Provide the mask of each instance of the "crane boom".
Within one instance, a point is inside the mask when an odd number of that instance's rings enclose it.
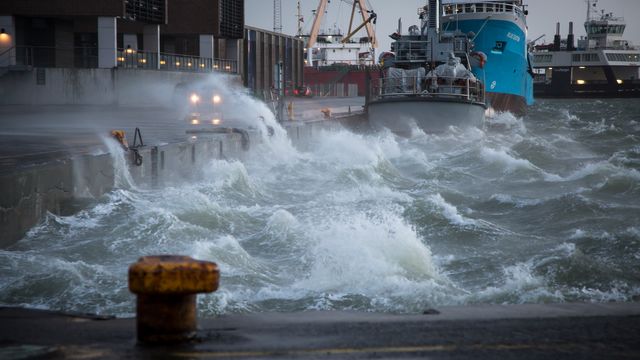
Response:
[[[371,40],[372,45],[373,49],[378,47],[377,39],[375,35],[371,21],[367,22],[366,14],[370,12],[367,8],[364,0],[357,0],[361,10],[361,14],[363,22],[364,23],[366,24],[366,30],[368,35]]]
[[[372,12],[369,18],[346,36],[346,37],[342,39],[341,43],[345,43],[349,41],[352,36],[356,34],[359,30],[368,25],[372,22],[377,18],[377,15],[373,12]],[[373,39],[372,42],[373,44]]]
[[[314,46],[317,41],[317,39],[322,19],[327,6],[328,0],[320,0],[318,7],[316,11],[316,16],[312,25],[309,40],[307,46],[308,49],[310,49]]]
[[[349,29],[350,30],[353,23],[353,19],[355,14],[355,8],[356,4],[360,7],[363,23],[355,31],[350,33],[348,37],[352,36],[363,27],[365,27],[373,48],[377,48],[378,45],[372,23],[375,18],[375,16],[367,18],[367,14],[376,15],[368,10],[365,4],[365,0],[355,0],[353,3],[352,14]],[[320,0],[312,26],[307,47],[310,49],[316,44],[322,19],[326,10],[328,0]]]

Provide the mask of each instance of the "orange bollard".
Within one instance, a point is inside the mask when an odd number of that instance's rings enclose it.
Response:
[[[146,343],[181,342],[187,341],[195,337],[197,324],[196,301],[196,293],[208,293],[217,290],[219,283],[219,270],[215,263],[204,261],[199,261],[186,256],[162,255],[160,256],[146,256],[141,258],[129,267],[129,290],[137,295],[137,333],[138,341]]]

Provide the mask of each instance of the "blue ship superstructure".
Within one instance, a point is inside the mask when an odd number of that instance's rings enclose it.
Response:
[[[527,51],[527,37],[526,12],[521,0],[499,1],[487,1],[443,0],[441,23],[441,28],[446,31],[457,30],[470,34],[475,45],[476,58],[480,66],[473,66],[475,75],[486,84],[487,97],[492,108],[497,111],[509,111],[518,115],[525,114],[527,105],[533,104],[533,74]]]

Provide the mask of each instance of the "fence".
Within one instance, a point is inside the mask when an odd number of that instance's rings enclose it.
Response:
[[[445,97],[466,98],[468,100],[476,102],[485,102],[484,86],[481,82],[468,78],[441,77],[434,78],[427,76],[412,77],[406,76],[404,77],[387,77],[381,78],[372,83],[372,90],[371,94],[379,98],[402,96],[420,96]]]
[[[67,48],[32,46],[15,46],[0,53],[0,67],[6,67],[14,65],[21,66],[71,68],[98,68],[98,47],[81,47]],[[179,71],[202,72],[209,72],[216,71],[232,73],[238,73],[237,61],[233,60],[214,59],[175,54],[146,52],[129,49],[118,49],[117,54],[117,67]]]

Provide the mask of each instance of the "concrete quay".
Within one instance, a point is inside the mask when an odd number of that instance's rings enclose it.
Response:
[[[345,312],[268,313],[245,315],[229,315],[200,320],[196,339],[188,344],[147,346],[136,343],[135,319],[123,319],[77,314],[67,314],[16,308],[0,308],[0,358],[22,359],[28,358],[77,359],[142,359],[155,358],[178,359],[228,359],[329,358],[352,359],[368,358],[385,359],[414,358],[447,359],[640,359],[640,303],[605,303],[595,304],[482,305],[429,309],[418,315],[403,315]]]
[[[256,131],[209,134],[192,141],[186,131],[189,126],[183,119],[184,110],[161,107],[119,107],[88,105],[60,105],[38,106],[15,105],[0,107],[0,189],[0,248],[4,248],[16,242],[49,211],[55,214],[67,215],[79,210],[78,206],[113,189],[115,178],[113,159],[104,141],[113,129],[125,129],[131,147],[135,128],[140,128],[145,145],[137,149],[143,160],[139,167],[133,163],[133,152],[127,152],[129,172],[137,185],[156,186],[172,181],[190,179],[204,164],[213,159],[241,159],[252,145],[263,140]],[[339,121],[327,121],[320,109],[333,108],[333,119],[348,116],[350,107],[353,115],[362,108],[363,99],[343,98],[339,99],[293,99],[293,120],[282,123],[293,145],[303,149],[318,130],[339,125]]]

